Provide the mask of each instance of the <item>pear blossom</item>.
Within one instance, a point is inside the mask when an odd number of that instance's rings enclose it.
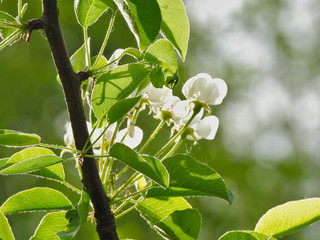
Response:
[[[189,128],[194,130],[193,131],[192,134],[187,135],[187,139],[190,140],[196,140],[205,139],[210,140],[214,139],[215,136],[218,128],[219,122],[218,118],[216,116],[210,115],[212,116],[205,117],[198,122],[190,125]]]
[[[125,50],[120,48],[116,50],[115,51],[110,58],[108,62],[116,61],[114,63],[110,64],[107,69],[110,70],[117,67],[118,65],[119,60],[115,61],[115,60],[119,58],[123,53]]]
[[[203,102],[209,105],[216,105],[221,103],[227,93],[227,86],[224,80],[217,78],[213,78],[208,74],[204,73],[200,73],[186,81],[182,89],[184,96],[189,100],[195,100]]]
[[[161,88],[155,88],[150,82],[149,85],[141,91],[141,93],[143,96],[143,98],[147,99],[150,104],[153,108],[155,110],[157,110],[170,101],[173,96],[172,94],[172,90],[164,86]]]
[[[143,138],[143,130],[136,126],[134,126],[134,134],[135,135],[131,136],[127,133],[130,131],[126,128],[119,131],[116,137],[115,142],[121,142],[126,145],[130,147],[130,148],[134,148],[138,146],[141,142]]]
[[[191,117],[193,113],[193,108],[194,104],[188,100],[181,100],[183,101],[179,101],[174,104],[171,110],[172,116],[173,121],[177,124],[179,125],[183,125],[187,123],[187,122]],[[197,114],[190,124],[200,121],[200,120],[202,117],[203,113],[203,109],[201,109],[200,113]]]

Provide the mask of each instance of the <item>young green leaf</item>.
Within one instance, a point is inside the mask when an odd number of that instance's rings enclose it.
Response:
[[[7,175],[11,174],[26,173],[34,171],[62,162],[63,160],[55,155],[54,154],[53,152],[47,149],[43,148],[28,148],[30,149],[25,149],[15,154],[8,160],[7,164],[10,165],[10,166],[0,171],[0,174]]]
[[[150,67],[142,64],[127,64],[113,69],[102,75],[97,79],[92,95],[92,107],[95,114],[97,118],[99,118],[106,113],[109,109],[115,102],[125,98],[129,96],[139,85],[143,80],[150,72]]]
[[[308,199],[288,202],[284,204],[275,207],[266,212],[260,219],[255,228],[255,231],[264,234],[276,237],[281,237],[289,234],[295,231],[305,227],[315,222],[320,220],[320,198],[310,198]]]
[[[15,154],[8,160],[3,168],[4,168],[0,173],[5,174],[29,173],[29,174],[42,177],[60,181],[64,181],[64,170],[62,164],[59,164],[59,162],[62,162],[62,159],[57,157],[51,150],[45,148],[37,147],[28,148],[21,151]]]
[[[107,119],[108,123],[111,124],[121,119],[140,101],[141,97],[142,96],[140,96],[133,98],[129,98],[123,99],[117,102],[111,106],[108,112]]]
[[[110,7],[115,7],[114,3],[110,0],[76,0],[75,3],[75,11],[77,19],[80,25],[84,27],[87,27],[91,25],[96,22],[105,11]]]
[[[41,140],[39,136],[35,134],[31,134],[23,133],[17,131],[2,129],[0,129],[0,145],[11,146],[25,146],[34,145],[40,143],[40,139]]]
[[[218,197],[227,200],[230,204],[232,200],[231,193],[230,195],[224,181],[219,174],[209,167],[199,162],[190,156],[183,154],[178,154],[164,160],[162,162],[168,171],[170,176],[169,188],[165,189],[155,188],[148,190],[146,197],[157,197],[161,196],[165,197],[176,196],[205,196]]]
[[[192,211],[191,206],[187,203],[185,199],[178,197],[170,198],[148,198],[142,201],[136,208],[140,213],[143,218],[148,221],[151,226],[160,234],[168,238],[173,239],[197,239],[200,230],[201,220],[200,216],[198,212]]]
[[[182,0],[157,0],[161,10],[162,20],[161,28],[161,32],[175,47],[183,60],[185,60],[186,55],[188,46],[189,36],[189,23],[185,8]]]
[[[6,218],[2,212],[0,210],[0,230],[1,228],[0,235],[0,239],[7,240],[13,240],[15,239],[10,226],[7,219]]]
[[[81,222],[79,214],[77,210],[75,209],[71,209],[65,214],[65,218],[68,219],[68,223],[69,222],[64,230],[57,233],[57,235],[60,239],[61,240],[70,240],[74,239],[80,228],[81,224]]]
[[[55,212],[49,213],[43,217],[34,234],[30,239],[31,240],[38,240],[45,239],[56,240],[60,240],[60,239],[56,234],[57,232],[65,230],[67,223],[68,225],[68,221],[65,217],[65,211],[61,211],[63,212]]]
[[[3,158],[1,159],[0,160],[0,170],[4,168],[6,164],[9,159],[10,158]]]
[[[114,157],[128,165],[128,166],[141,173],[148,177],[157,183],[164,187],[168,187],[169,180],[169,176],[167,171],[160,161],[154,157],[148,156],[141,156],[129,147],[121,143],[115,143],[110,150],[110,156]]]
[[[161,14],[159,6],[156,0],[147,0],[149,1],[141,0],[114,0],[124,18],[135,37],[139,47],[142,51],[145,49],[155,40],[159,33],[161,25]]]
[[[0,208],[0,211],[6,214],[35,211],[54,210],[62,210],[71,209],[72,205],[69,199],[59,191],[49,188],[42,188],[38,187],[40,188],[35,188],[23,191],[20,192],[14,195],[9,198],[4,202]]]
[[[160,234],[170,239],[177,240],[182,240],[180,239],[189,240],[194,240],[198,239],[198,236],[200,232],[201,224],[201,216],[197,209],[186,209],[179,211],[175,211],[165,218],[159,222],[154,225],[158,228],[162,230]]]
[[[18,24],[15,18],[9,14],[5,12],[1,11],[0,12],[0,36],[3,40],[4,39],[6,38],[16,30],[16,28],[12,26]]]
[[[169,41],[162,39],[155,41],[155,43],[149,47],[145,53],[144,58],[151,65],[154,67],[150,74],[150,78],[152,83],[155,87],[161,88],[165,83],[170,81],[176,76],[178,66],[177,61],[174,50],[172,45]]]
[[[172,44],[168,41],[164,39],[160,39],[153,43],[146,51],[143,58],[152,64],[156,64],[160,65],[165,68],[169,69],[173,74],[177,71],[178,65],[174,50]]]
[[[263,234],[252,231],[231,231],[224,234],[224,235],[219,238],[219,240],[276,240],[275,238],[264,235]]]

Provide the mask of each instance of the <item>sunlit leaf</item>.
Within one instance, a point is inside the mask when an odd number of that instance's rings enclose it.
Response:
[[[110,7],[114,6],[114,3],[110,0],[76,0],[75,3],[75,11],[78,22],[84,27],[87,27],[91,25],[96,22],[105,11]]]
[[[15,18],[9,14],[5,12],[1,11],[0,12],[0,35],[2,39],[5,39],[17,29],[12,26],[9,26],[13,24],[18,24]]]
[[[13,240],[15,239],[13,235],[12,231],[7,219],[6,218],[0,210],[0,239],[7,240]]]
[[[68,223],[69,222],[64,230],[57,233],[57,236],[59,236],[60,240],[70,240],[74,239],[80,228],[81,224],[81,222],[79,214],[77,210],[75,209],[71,209],[65,214],[65,218],[68,219]]]
[[[29,134],[11,130],[1,129],[0,130],[0,145],[11,146],[23,146],[34,145],[40,143],[40,139],[41,140],[39,136],[35,134]]]
[[[277,237],[281,237],[289,234],[295,231],[305,227],[315,222],[320,220],[320,198],[312,198],[301,200],[288,202],[284,204],[275,207],[266,212],[260,219],[255,228],[255,231],[264,234],[271,236]]]
[[[176,198],[150,198],[146,199],[139,204],[136,208],[140,213],[143,218],[147,220],[152,227],[160,234],[167,238],[172,239],[197,239],[200,230],[201,222],[201,218],[199,214],[196,210],[192,209],[190,205],[182,198],[178,197]]]
[[[109,124],[116,122],[125,116],[139,101],[141,97],[142,96],[140,96],[133,98],[129,98],[123,99],[117,102],[113,105],[110,108],[108,112],[107,119]]]
[[[11,156],[3,168],[4,168],[0,173],[3,174],[8,174],[27,173],[33,175],[56,180],[60,181],[64,181],[64,171],[63,167],[61,163],[63,160],[55,155],[51,150],[45,148],[39,147],[34,147],[30,148],[24,149],[23,150]]]
[[[62,210],[71,209],[72,205],[69,199],[59,191],[49,188],[42,188],[38,187],[40,188],[35,188],[23,191],[20,192],[12,196],[5,201],[0,208],[0,211],[6,214],[34,211],[55,210]]]
[[[113,69],[102,75],[97,79],[95,85],[92,95],[92,107],[95,114],[98,119],[116,102],[129,96],[139,85],[143,79],[147,76],[150,71],[149,67],[143,64],[127,64]]]
[[[161,31],[164,36],[173,44],[181,56],[182,60],[185,60],[186,55],[188,47],[189,33],[189,23],[185,8],[182,0],[157,0],[159,4],[161,10],[162,18]]]
[[[149,1],[141,0],[114,0],[118,7],[118,8],[126,21],[131,31],[134,35],[138,44],[139,48],[143,51],[145,49],[155,40],[159,33],[161,25],[161,14],[159,6],[156,0],[147,0]]]
[[[218,197],[226,200],[231,203],[232,199],[231,195],[228,190],[223,179],[221,178],[219,174],[209,167],[199,162],[190,156],[183,154],[177,154],[162,161],[162,162],[168,171],[170,176],[169,188],[165,189],[155,188],[148,190],[146,197],[171,196],[205,196]]]
[[[121,143],[115,143],[110,150],[110,155],[114,157],[123,162],[135,170],[143,174],[162,186],[167,187],[169,182],[169,177],[168,173],[165,168],[159,160],[150,156],[141,156],[129,147]]]
[[[68,221],[65,217],[66,211],[61,211],[63,212],[55,212],[49,213],[43,217],[34,234],[30,239],[31,240],[40,240],[44,239],[49,240],[60,240],[60,239],[56,234],[57,232],[65,230],[66,227],[68,223]]]
[[[63,160],[55,155],[50,150],[43,148],[44,149],[38,148],[31,148],[23,150],[21,152],[17,153],[10,158],[7,163],[7,164],[11,164],[10,166],[0,171],[1,174],[6,175],[11,174],[26,173],[34,171],[62,162]],[[37,156],[42,149],[44,153],[45,152],[49,151],[52,153],[48,154],[44,154],[39,156]],[[12,163],[17,160],[11,160],[12,158],[16,159],[20,160],[19,161],[13,164],[12,164]],[[32,154],[28,156],[27,157],[25,153],[26,151]],[[36,152],[36,154],[32,155],[33,150],[34,151]]]
[[[224,235],[219,238],[219,240],[276,240],[275,238],[264,235],[263,234],[252,231],[231,231],[224,234]]]

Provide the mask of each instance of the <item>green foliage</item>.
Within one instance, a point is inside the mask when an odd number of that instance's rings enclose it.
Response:
[[[2,129],[0,129],[0,145],[11,146],[25,146],[34,145],[40,143],[40,139],[41,140],[39,136],[35,134],[30,134],[22,133],[17,131]]]
[[[149,156],[141,156],[129,147],[125,145],[120,143],[115,143],[112,147],[110,151],[110,155],[118,159],[126,164],[135,170],[143,174],[162,186],[164,187],[168,187],[169,181],[169,176],[167,170],[159,160],[153,157]]]
[[[178,154],[163,160],[163,163],[170,175],[170,179],[169,188],[165,189],[157,188],[150,189],[147,193],[146,197],[157,197],[188,196],[204,196],[219,197],[228,201],[231,203],[232,199],[229,195],[228,190],[225,184],[223,179],[213,170],[209,167],[197,161],[191,157],[185,154]]]
[[[255,231],[261,233],[272,236],[277,237],[281,237],[289,234],[306,226],[310,225],[315,222],[320,220],[320,198],[311,198],[302,200],[288,202],[284,204],[275,207],[271,209],[265,214],[261,218],[255,227]]]
[[[138,86],[147,75],[150,71],[148,66],[141,64],[129,64],[127,65],[121,66],[111,70],[102,75],[97,79],[92,95],[92,107],[95,114],[98,119],[105,114],[114,103],[129,96]]]
[[[10,240],[14,240],[14,236],[12,232],[11,228],[8,222],[8,221],[2,212],[0,210],[0,230],[1,228],[0,235],[0,239]]]
[[[75,1],[75,10],[77,19],[80,25],[84,27],[87,27],[91,25],[96,22],[105,11],[110,7],[112,7],[112,1],[100,0],[79,0]]]
[[[189,36],[189,23],[188,18],[186,14],[185,8],[182,0],[157,0],[159,4],[161,11],[162,19],[161,30],[162,34],[175,46],[183,61],[185,58],[187,53]]]
[[[252,231],[230,231],[218,239],[221,240],[276,240],[275,238],[264,235],[263,234]]]
[[[68,222],[68,221],[65,217],[66,212],[64,211],[60,211],[62,212],[54,212],[46,214],[42,219],[39,225],[34,234],[31,238],[30,240],[41,240],[45,239],[52,240],[60,240],[60,238],[55,234],[60,231],[64,231]]]
[[[138,45],[141,50],[144,50],[155,40],[159,33],[161,24],[161,14],[159,6],[156,0],[151,0],[147,1],[141,0],[114,0],[118,7],[122,15],[126,21],[131,31],[134,35],[136,39]]]
[[[60,192],[56,190],[49,188],[42,188],[38,187],[28,190],[22,191],[8,198],[6,202],[4,202],[0,208],[0,211],[5,214],[33,211],[61,210],[71,209],[72,205],[68,198]]]
[[[199,214],[196,210],[192,209],[190,205],[183,198],[179,197],[174,197],[170,198],[149,198],[141,202],[136,208],[140,213],[143,218],[147,220],[152,227],[160,234],[170,239],[197,239],[200,230],[201,224],[201,218]]]

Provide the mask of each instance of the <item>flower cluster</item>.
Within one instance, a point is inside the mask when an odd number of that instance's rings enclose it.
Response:
[[[169,124],[173,124],[173,131],[183,129],[180,135],[186,139],[196,141],[202,139],[212,140],[215,136],[218,128],[219,122],[218,118],[209,114],[211,113],[209,105],[216,105],[222,102],[227,93],[227,86],[223,79],[217,78],[213,78],[209,75],[205,73],[200,73],[186,81],[182,89],[182,93],[187,99],[182,101],[179,97],[173,95],[172,89],[165,87],[159,88],[155,88],[151,83],[137,94],[136,91],[130,96],[142,95],[141,100],[133,111],[140,111],[144,109],[147,104],[156,118],[160,118]],[[94,152],[99,155],[102,145],[107,146],[115,142],[121,142],[132,148],[136,147],[141,143],[143,136],[143,130],[136,126],[132,111],[128,116],[127,127],[119,131],[119,126],[115,123],[110,125],[106,128],[99,128],[93,129],[91,123],[87,123],[93,145]],[[64,137],[65,142],[68,147],[74,148],[74,142],[70,122],[66,127],[67,131]],[[118,57],[113,56],[114,60]],[[207,109],[207,114],[204,113]]]

